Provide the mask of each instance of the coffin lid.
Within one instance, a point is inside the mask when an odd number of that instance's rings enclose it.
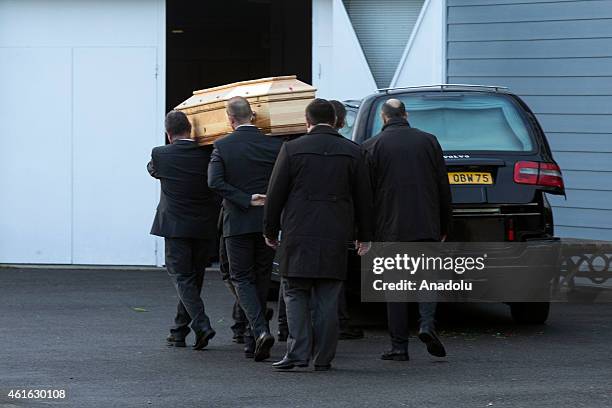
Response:
[[[295,75],[287,76],[272,77],[238,82],[206,89],[194,91],[191,97],[177,106],[176,109],[180,110],[202,105],[212,104],[218,102],[224,102],[235,96],[242,96],[251,100],[274,95],[279,96],[285,95],[287,99],[298,99],[303,98],[304,93],[314,94],[316,89],[310,85],[298,80]]]

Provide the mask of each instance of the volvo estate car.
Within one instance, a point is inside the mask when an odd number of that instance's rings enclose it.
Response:
[[[349,137],[359,144],[378,134],[383,125],[380,113],[383,103],[390,98],[396,98],[405,103],[410,125],[435,135],[443,150],[452,192],[453,210],[453,227],[448,240],[466,242],[485,242],[543,240],[554,238],[553,213],[545,194],[564,195],[564,186],[561,171],[554,159],[544,133],[533,112],[521,98],[502,87],[470,85],[438,85],[419,87],[384,89],[362,100]],[[549,303],[511,303],[510,307],[514,319],[523,323],[542,323],[548,317]],[[349,108],[356,104],[351,102]]]

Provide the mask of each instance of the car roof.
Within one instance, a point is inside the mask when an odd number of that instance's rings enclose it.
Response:
[[[400,87],[382,88],[377,90],[376,96],[382,93],[388,94],[414,92],[433,91],[443,92],[446,91],[468,91],[498,93],[509,93],[508,88],[504,86],[490,85],[459,84],[433,84],[431,85],[424,85]]]

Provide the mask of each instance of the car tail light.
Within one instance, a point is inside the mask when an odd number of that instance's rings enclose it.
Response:
[[[560,169],[556,164],[552,163],[540,163],[540,171],[539,175],[538,184],[548,186],[563,188],[564,186],[562,175]]]
[[[559,167],[554,163],[546,163],[526,161],[520,161],[515,164],[514,171],[514,180],[516,183],[538,185],[542,186],[563,188],[564,186],[562,175]]]
[[[537,182],[539,171],[539,163],[536,162],[520,161],[515,164],[514,173],[514,180],[516,183],[527,184],[537,184]]]

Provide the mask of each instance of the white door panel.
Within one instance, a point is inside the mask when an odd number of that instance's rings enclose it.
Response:
[[[155,239],[148,234],[152,220],[157,197],[156,185],[147,172],[145,167],[151,153],[147,148],[160,139],[156,136],[157,112],[155,67],[156,61],[156,49],[146,47],[131,47],[127,48],[75,48],[74,53],[74,214],[73,263],[150,265],[156,263],[155,252]]]
[[[71,263],[71,258],[71,53],[70,48],[0,48],[0,168],[0,263]]]

